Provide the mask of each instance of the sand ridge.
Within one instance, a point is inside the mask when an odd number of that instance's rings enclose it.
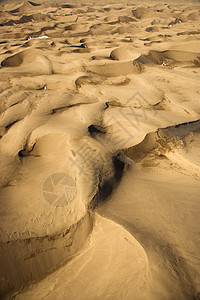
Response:
[[[142,299],[162,300],[198,299],[200,291],[199,244],[199,194],[200,166],[199,149],[200,75],[199,24],[200,6],[198,2],[188,3],[115,3],[41,2],[24,1],[20,2],[1,2],[0,7],[0,160],[1,167],[0,182],[1,219],[0,224],[1,254],[0,295],[6,299],[12,295],[17,299],[94,299]]]

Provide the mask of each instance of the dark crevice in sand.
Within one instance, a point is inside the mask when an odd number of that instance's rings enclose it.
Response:
[[[118,181],[122,178],[124,169],[125,167],[125,162],[120,159],[120,153],[118,154],[117,155],[113,157],[114,173],[114,178]]]
[[[111,195],[113,190],[119,183],[123,175],[124,170],[126,166],[126,164],[122,159],[121,161],[120,154],[118,153],[112,157],[113,168],[114,172],[113,177],[108,178],[104,178],[100,173],[99,178],[98,191],[93,198],[88,207],[93,210],[98,207],[101,203],[105,202]]]
[[[92,200],[89,204],[88,206],[89,210],[93,210],[97,208],[99,204],[103,202],[112,194],[113,188],[113,184],[114,184],[112,179],[105,179],[103,180],[101,175],[99,175],[99,178],[98,191],[95,195]]]
[[[98,125],[91,125],[88,127],[88,131],[92,137],[95,137],[97,133],[98,134],[104,134],[106,133],[105,128],[102,127]]]
[[[14,121],[9,124],[5,126],[5,129],[9,130],[7,129],[9,129],[15,124],[21,120],[16,120]]]
[[[188,122],[181,123],[174,126],[170,126],[166,128],[173,128],[173,127],[177,128],[181,126],[189,126],[188,129],[191,130],[191,128],[195,128],[193,129],[197,130],[195,129],[200,130],[200,119],[196,120]],[[199,126],[196,126],[197,124]],[[194,124],[195,126],[193,126]]]
[[[27,148],[27,143],[24,148],[25,149],[23,149],[18,152],[18,156],[21,158],[26,156],[30,156],[31,155],[31,151],[33,151],[35,147],[36,143],[34,143],[32,147],[30,147],[32,148],[27,150],[28,146]],[[37,155],[38,158],[40,155]]]
[[[85,103],[83,102],[79,103],[74,103],[76,104],[67,105],[65,106],[52,109],[52,110],[51,114],[60,113],[64,112],[65,111],[70,108],[82,106],[80,105],[87,105],[90,103],[86,102]]]

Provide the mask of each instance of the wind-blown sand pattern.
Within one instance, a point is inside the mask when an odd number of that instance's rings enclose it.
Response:
[[[84,300],[108,299],[163,300],[200,299],[200,219],[200,102],[200,3],[129,2],[117,3],[89,2],[82,4],[78,2],[8,2],[0,2],[0,161],[1,165],[0,182],[0,244],[0,299],[53,299]]]

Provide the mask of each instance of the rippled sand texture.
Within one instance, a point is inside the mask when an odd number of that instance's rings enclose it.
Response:
[[[200,220],[200,55],[200,3],[167,4],[150,2],[137,4],[126,3],[98,4],[75,4],[50,2],[41,4],[29,2],[4,2],[0,4],[0,186],[0,294],[2,299],[23,299],[94,300],[98,299],[125,300],[188,300],[200,299]]]

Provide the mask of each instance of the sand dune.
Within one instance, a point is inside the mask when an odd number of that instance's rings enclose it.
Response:
[[[169,3],[148,1],[143,3],[119,2],[114,1],[93,3],[64,2],[6,1],[0,3],[0,169],[0,215],[0,295],[1,299],[111,299],[161,300],[200,299],[200,270],[199,266],[200,244],[199,238],[200,122],[200,73],[199,28],[200,6],[198,2]]]
[[[135,48],[131,45],[127,45],[129,46],[123,46],[115,49],[111,52],[110,57],[115,60],[130,60],[128,59],[136,60],[134,59],[138,58],[139,54],[135,51]]]
[[[63,297],[72,298],[80,298],[80,290],[82,294],[82,299],[87,299],[94,295],[96,299],[108,298],[109,294],[117,299],[124,298],[129,299],[134,291],[135,296],[140,296],[140,289],[144,288],[149,275],[148,261],[145,252],[139,243],[125,229],[114,223],[97,215],[96,223],[93,229],[93,234],[89,240],[88,245],[79,256],[73,260],[67,265],[62,268],[51,275],[34,288],[34,290],[28,291],[23,295],[16,296],[16,299],[36,299],[34,297],[46,299],[63,299]],[[52,280],[54,282],[55,290],[49,297],[48,291],[45,291],[44,286],[51,284]],[[92,269],[96,270],[94,285],[89,284],[93,279]],[[125,285],[126,289],[119,291],[119,285]],[[125,262],[129,267],[122,271]],[[117,272],[117,279],[113,281],[113,278]],[[106,272],[109,268],[113,272]],[[68,277],[69,271],[71,275]],[[114,243],[115,248],[112,247]],[[60,280],[62,283],[60,286]]]
[[[200,53],[196,53],[192,52],[177,50],[167,50],[159,52],[160,51],[150,50],[149,54],[143,58],[144,57],[142,57],[137,60],[141,61],[145,60],[154,63],[161,65],[169,65],[175,63],[181,63],[185,64],[189,63],[187,62],[199,65]]]

